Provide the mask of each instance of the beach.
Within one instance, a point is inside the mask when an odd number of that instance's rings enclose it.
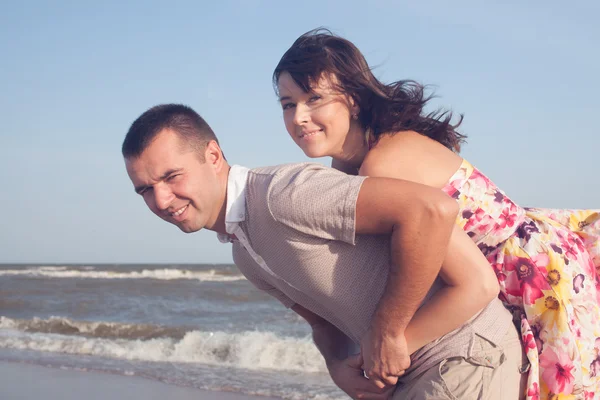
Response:
[[[253,287],[234,265],[194,264],[74,264],[70,265],[0,264],[0,340],[1,386],[0,399],[79,398],[91,400],[90,396],[105,399],[136,398],[224,399],[271,398],[290,400],[338,400],[348,398],[331,380],[323,359],[312,340],[310,328],[303,319],[268,295]]]
[[[171,385],[160,382],[133,376],[124,376],[106,373],[93,372],[52,368],[22,363],[5,363],[0,363],[0,400],[33,400],[37,399],[54,400],[78,400],[82,399],[89,400],[151,400],[155,399],[184,400],[274,400],[274,398],[251,396],[238,393],[218,392],[202,390]]]

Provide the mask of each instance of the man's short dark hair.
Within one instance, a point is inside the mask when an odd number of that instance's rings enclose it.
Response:
[[[212,140],[219,142],[213,131],[203,118],[191,108],[187,106],[179,104],[163,104],[152,107],[135,120],[129,129],[122,145],[122,153],[124,158],[135,158],[140,156],[162,130],[169,129],[177,133],[193,150],[197,152],[202,161],[204,161],[203,151],[208,143]]]

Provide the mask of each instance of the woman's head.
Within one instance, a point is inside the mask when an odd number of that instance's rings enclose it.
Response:
[[[285,71],[279,77],[277,86],[285,124],[287,130],[294,141],[304,152],[308,156],[312,158],[330,156],[360,165],[368,149],[363,138],[363,130],[358,120],[358,109],[352,98],[340,92],[337,87],[335,76],[323,76],[313,83],[308,91],[299,86],[293,78],[291,74]]]
[[[438,141],[454,151],[458,151],[465,137],[454,130],[461,124],[451,125],[452,114],[448,112],[435,112],[424,115],[423,108],[432,96],[425,96],[425,87],[413,81],[398,81],[386,85],[379,81],[373,74],[363,55],[353,43],[324,29],[317,29],[301,35],[285,53],[274,71],[273,83],[280,98],[289,96],[281,96],[292,87],[309,95],[326,89],[329,93],[338,95],[338,100],[344,99],[347,111],[344,115],[347,120],[348,129],[345,134],[360,131],[375,139],[382,134],[413,130]],[[290,127],[290,118],[286,118],[286,126],[293,137]],[[342,114],[338,114],[337,118],[342,118]]]

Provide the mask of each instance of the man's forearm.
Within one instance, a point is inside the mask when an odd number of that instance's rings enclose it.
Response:
[[[323,356],[328,367],[329,368],[334,362],[343,360],[348,357],[348,350],[354,345],[350,338],[329,322],[325,321],[323,322],[312,326],[313,336],[313,341]]]

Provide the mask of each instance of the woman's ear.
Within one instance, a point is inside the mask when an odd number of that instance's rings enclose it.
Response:
[[[351,116],[355,119],[357,119],[357,118],[360,113],[360,108],[358,104],[358,103],[353,96],[349,96],[348,101]]]

